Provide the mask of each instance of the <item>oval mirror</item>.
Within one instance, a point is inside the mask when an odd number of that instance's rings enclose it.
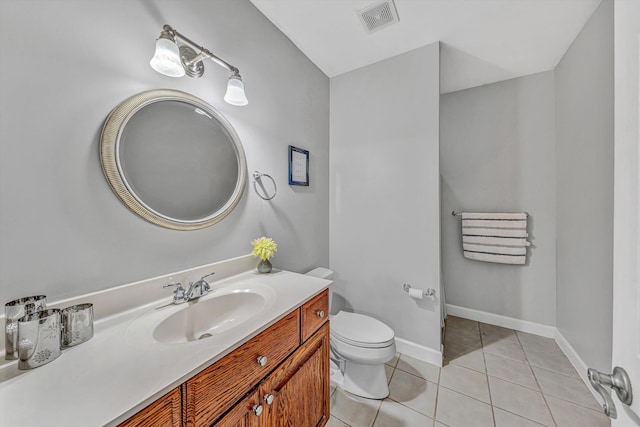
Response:
[[[247,172],[245,155],[239,138],[232,126],[218,111],[202,100],[185,92],[170,90],[151,90],[133,96],[122,102],[108,116],[101,134],[100,151],[102,168],[111,187],[120,200],[131,210],[150,222],[168,228],[179,230],[193,230],[207,227],[223,219],[233,210],[240,200],[244,191]]]

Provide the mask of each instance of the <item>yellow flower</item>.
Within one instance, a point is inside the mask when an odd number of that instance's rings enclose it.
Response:
[[[259,238],[252,241],[253,249],[252,253],[254,257],[258,257],[262,260],[266,260],[272,257],[275,253],[277,249],[277,245],[272,238],[268,238],[263,236]]]

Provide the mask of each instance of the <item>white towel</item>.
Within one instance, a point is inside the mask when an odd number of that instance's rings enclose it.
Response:
[[[462,233],[463,253],[466,258],[480,261],[511,264],[526,264],[526,247],[531,244],[526,240],[527,234],[527,213],[468,213],[464,212],[462,216]]]
[[[527,220],[500,220],[478,219],[463,219],[462,222],[463,227],[482,228],[490,228],[513,229],[522,229],[526,230],[527,224]]]
[[[497,263],[510,264],[516,264],[520,265],[525,264],[526,260],[526,256],[510,256],[491,254],[469,252],[465,251],[465,257],[469,259],[480,261]]]
[[[481,228],[471,227],[465,227],[463,224],[463,235],[471,236],[494,237],[505,237],[524,238],[528,237],[527,229],[513,229],[493,228],[485,227]]]
[[[517,213],[481,213],[465,212],[461,214],[463,219],[479,219],[502,220],[527,220],[527,212]]]

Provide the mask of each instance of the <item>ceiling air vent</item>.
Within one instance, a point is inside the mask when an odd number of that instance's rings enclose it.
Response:
[[[368,33],[372,33],[397,22],[399,22],[397,11],[395,5],[392,0],[387,0],[372,5],[360,10],[357,12],[363,25]]]

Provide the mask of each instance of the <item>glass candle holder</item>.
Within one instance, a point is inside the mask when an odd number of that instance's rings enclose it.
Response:
[[[21,298],[11,301],[5,304],[5,346],[6,352],[5,359],[10,360],[18,359],[18,319],[28,314],[46,309],[46,296],[42,295],[38,295]]]
[[[93,304],[86,303],[65,308],[61,311],[62,333],[62,347],[71,347],[85,342],[94,336],[94,327]]]
[[[54,360],[61,355],[61,334],[60,313],[60,309],[49,309],[28,314],[18,320],[18,348],[19,360],[18,367],[22,370],[37,368]]]

